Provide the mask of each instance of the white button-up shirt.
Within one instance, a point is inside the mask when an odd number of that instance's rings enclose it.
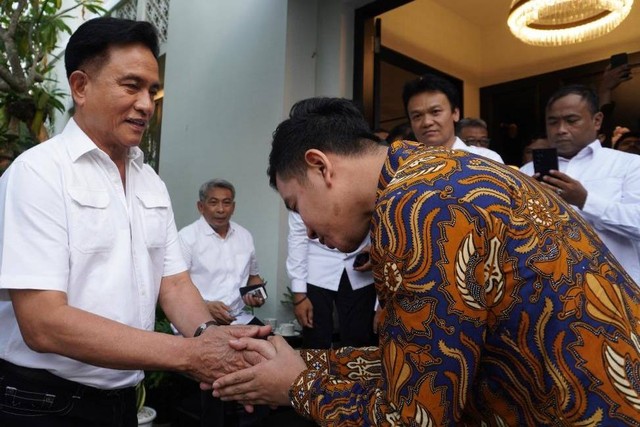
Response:
[[[334,291],[338,290],[342,272],[346,269],[353,290],[360,289],[373,283],[373,277],[370,271],[360,272],[353,269],[353,263],[356,256],[364,247],[371,243],[368,235],[356,251],[349,253],[343,253],[336,249],[331,249],[320,243],[318,239],[309,239],[306,228],[299,214],[290,211],[289,216],[288,252],[286,264],[288,275],[291,280],[291,288],[293,292],[306,293],[308,283],[318,287]]]
[[[203,298],[208,301],[221,301],[230,307],[231,316],[237,316],[241,313],[245,306],[240,294],[240,288],[247,284],[249,276],[260,274],[256,258],[253,238],[249,231],[235,222],[230,221],[230,227],[225,238],[216,233],[201,215],[198,220],[180,230],[179,234],[184,257],[188,267],[193,282],[200,291]]]
[[[458,136],[456,139],[451,149],[467,151],[468,152],[479,155],[504,164],[504,162],[500,155],[496,152],[490,149],[483,147],[474,146],[465,144]]]
[[[602,147],[597,140],[584,148],[571,159],[558,157],[559,170],[582,184],[588,193],[583,209],[574,208],[592,225],[601,239],[633,279],[640,284],[640,156]],[[534,172],[533,163],[529,162],[521,167],[521,172],[532,176]]]
[[[106,154],[97,147],[72,119],[61,134],[27,151],[16,159],[0,180],[0,326],[0,358],[22,366],[45,369],[61,377],[87,385],[105,389],[133,386],[143,378],[142,371],[108,369],[87,364],[60,355],[35,352],[27,347],[20,333],[7,289],[55,290],[66,293],[69,305],[136,328],[153,330],[161,277],[185,271],[169,196],[164,184],[153,170],[143,163],[142,151],[132,147],[126,166],[126,194],[117,167]]]

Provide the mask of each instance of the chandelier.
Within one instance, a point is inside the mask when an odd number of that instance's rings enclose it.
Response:
[[[629,14],[633,4],[633,0],[513,0],[510,9],[508,24],[512,33],[525,43],[538,46],[557,46],[577,43],[596,38],[605,34],[617,27]]]

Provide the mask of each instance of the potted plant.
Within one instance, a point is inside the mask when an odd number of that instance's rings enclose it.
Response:
[[[144,382],[140,382],[136,388],[137,409],[138,427],[150,427],[153,425],[153,421],[157,415],[156,411],[152,408],[144,405],[146,397],[146,390]]]

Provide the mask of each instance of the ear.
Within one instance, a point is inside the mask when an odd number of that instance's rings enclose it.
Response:
[[[601,128],[602,123],[604,116],[602,112],[598,112],[593,116],[593,120],[596,131],[599,131]]]
[[[305,152],[305,161],[307,165],[307,174],[310,178],[318,174],[325,182],[330,183],[333,172],[333,167],[332,163],[326,155],[325,153],[317,149],[310,149]]]
[[[452,112],[452,116],[454,123],[457,123],[459,121],[460,117],[460,111],[458,107],[454,108]]]
[[[203,214],[204,208],[204,203],[199,200],[197,202],[197,208],[200,214]]]
[[[88,75],[82,71],[76,70],[70,75],[69,80],[69,84],[72,96],[75,104],[81,106],[84,104],[86,95],[86,89],[88,82]]]

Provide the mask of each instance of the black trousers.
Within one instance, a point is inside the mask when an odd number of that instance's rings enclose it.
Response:
[[[307,290],[307,296],[313,305],[313,328],[303,328],[303,348],[320,349],[326,349],[331,348],[334,328],[333,315],[334,303],[337,311],[340,337],[340,346],[353,346],[357,347],[377,345],[377,338],[373,331],[374,304],[376,296],[375,287],[371,285],[357,290],[352,289],[346,270],[343,270],[338,291],[331,291],[308,283]]]
[[[136,393],[134,387],[116,390],[103,390],[87,386],[58,377],[45,370],[27,368],[15,365],[0,359],[0,426],[5,427],[89,427],[93,426],[126,427],[137,427]]]

